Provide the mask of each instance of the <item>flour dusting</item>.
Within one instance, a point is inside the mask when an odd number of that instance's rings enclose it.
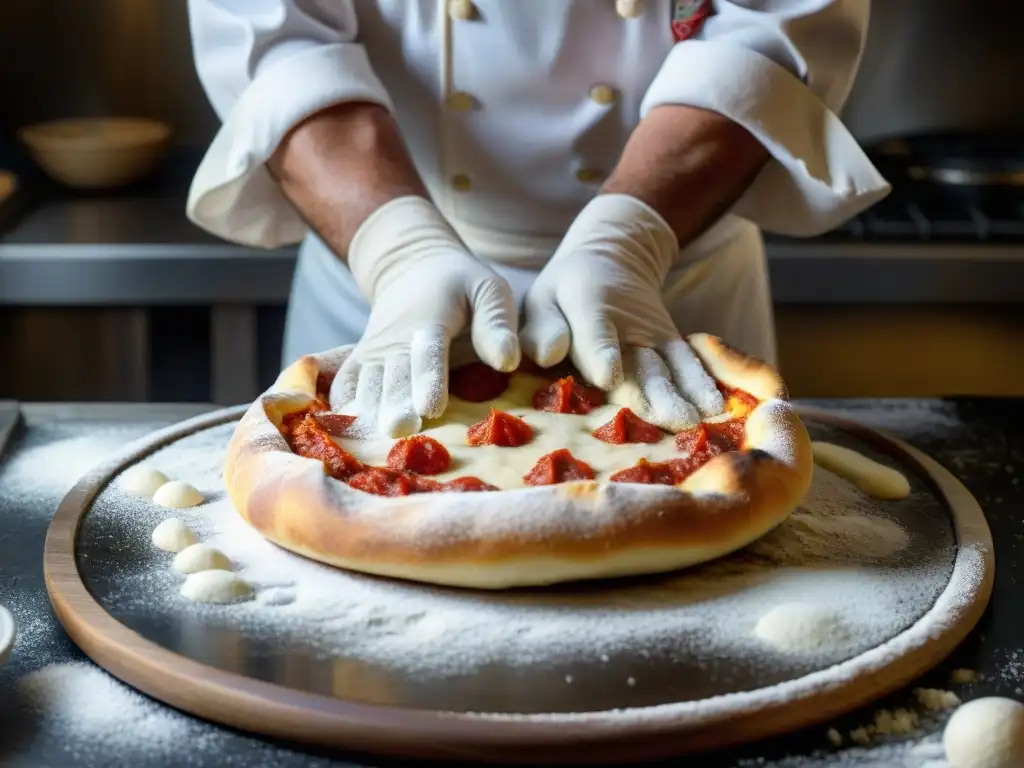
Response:
[[[134,692],[100,669],[84,661],[46,666],[24,677],[19,684],[19,699],[26,709],[49,724],[62,728],[70,740],[90,744],[101,738],[111,755],[143,742],[152,751],[168,753],[180,748],[189,735],[191,720]]]
[[[702,567],[654,578],[540,590],[487,593],[439,588],[348,573],[295,556],[272,544],[245,523],[224,496],[221,474],[224,448],[234,425],[224,425],[193,435],[154,454],[147,462],[197,486],[209,501],[180,515],[204,543],[221,549],[256,592],[254,601],[225,607],[190,605],[179,596],[180,578],[170,571],[170,556],[148,548],[144,559],[106,576],[110,599],[127,611],[170,616],[201,610],[214,621],[234,627],[255,642],[297,643],[319,658],[344,657],[386,667],[394,673],[431,679],[469,676],[493,664],[523,669],[534,665],[600,664],[631,658],[650,666],[620,674],[624,699],[649,704],[659,665],[670,664],[693,670],[692,696],[715,694],[714,680],[741,680],[752,675],[773,684],[838,663],[893,637],[927,611],[947,579],[953,551],[919,553],[911,548],[912,534],[887,509],[841,478],[819,469],[806,499],[786,523],[745,550]],[[835,641],[796,655],[767,647],[754,633],[755,623],[769,607],[797,599],[804,604],[831,606],[850,631]],[[84,536],[92,525],[114,525],[128,539],[146,539],[163,515],[146,500],[130,497],[112,483],[101,495],[87,519]],[[573,671],[574,684],[586,684],[590,675]]]

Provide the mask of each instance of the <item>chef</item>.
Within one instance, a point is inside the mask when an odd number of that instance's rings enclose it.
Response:
[[[770,294],[761,231],[809,237],[829,230],[888,194],[888,186],[836,115],[850,89],[864,45],[870,0],[188,0],[198,76],[223,123],[194,178],[187,209],[191,221],[225,239],[266,249],[302,242],[292,288],[285,338],[284,362],[341,345],[355,345],[331,387],[332,406],[368,419],[390,437],[411,433],[446,408],[448,366],[470,355],[501,371],[514,370],[523,354],[546,368],[568,358],[591,383],[607,391],[632,389],[648,420],[674,431],[723,409],[722,399],[681,335],[705,331],[772,363],[776,355]]]

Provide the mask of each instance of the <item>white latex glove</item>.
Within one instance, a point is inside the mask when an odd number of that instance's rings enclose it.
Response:
[[[409,196],[393,200],[377,210],[360,226],[349,248],[348,264],[357,284],[372,306],[366,329],[334,380],[329,394],[331,409],[353,415],[378,434],[397,437],[419,432],[422,418],[439,417],[447,407],[449,352],[452,339],[470,325],[472,346],[481,360],[499,371],[512,371],[520,362],[516,301],[506,281],[471,254],[435,206],[422,197]]]
[[[648,205],[630,195],[598,195],[580,212],[556,251],[527,294],[524,308],[526,323],[520,334],[524,352],[543,367],[553,366],[569,355],[573,364],[594,385],[606,391],[634,388],[641,396],[642,417],[665,429],[676,432],[695,425],[702,418],[723,412],[724,398],[672,321],[661,297],[663,282],[679,251],[676,235],[662,217]]]

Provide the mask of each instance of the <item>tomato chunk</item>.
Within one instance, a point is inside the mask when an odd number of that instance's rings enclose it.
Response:
[[[492,408],[487,417],[469,427],[467,434],[467,441],[470,446],[492,445],[504,447],[515,447],[524,445],[533,439],[533,431],[529,424],[517,417],[505,412]]]
[[[447,471],[451,464],[451,457],[446,448],[438,441],[430,437],[422,435],[416,435],[407,438],[399,439],[390,450],[387,459],[387,467],[393,470],[411,472],[422,475],[433,475]]]
[[[574,480],[594,479],[594,471],[588,464],[575,458],[568,449],[559,449],[540,458],[524,479],[524,483],[532,486],[551,485]]]
[[[612,444],[641,443],[655,443],[660,441],[662,434],[659,428],[643,420],[630,409],[624,407],[619,410],[611,420],[597,429],[592,433],[595,438],[604,442]]]
[[[671,465],[667,462],[649,462],[644,459],[640,459],[637,465],[614,473],[610,478],[610,482],[617,482],[672,485],[676,483]]]
[[[321,461],[324,466],[325,473],[336,479],[344,480],[366,469],[365,465],[335,443],[325,429],[318,424],[314,413],[306,412],[302,419],[291,427],[288,442],[293,452],[301,456]]]
[[[477,362],[462,366],[451,372],[449,379],[449,390],[451,394],[465,401],[477,403],[497,398],[506,391],[509,385],[510,375],[493,369],[486,364]]]
[[[649,462],[641,458],[636,465],[614,473],[609,479],[613,482],[651,484],[674,485],[681,483],[690,475],[706,463],[712,456],[704,451],[695,455],[684,458],[671,459],[661,462]]]
[[[707,431],[709,443],[713,443],[726,446],[725,450],[737,450],[741,448],[745,437],[746,417],[734,418],[724,422],[712,423],[706,423],[705,427]]]
[[[368,467],[347,479],[347,484],[351,487],[364,492],[380,496],[395,497],[405,496],[420,493],[437,492],[445,489],[442,483],[412,474],[379,467]]]
[[[572,376],[567,376],[552,383],[538,390],[533,396],[533,407],[538,410],[567,414],[585,414],[605,403],[605,396],[601,390],[577,384]]]

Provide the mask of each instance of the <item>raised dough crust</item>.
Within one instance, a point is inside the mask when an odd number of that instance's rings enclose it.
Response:
[[[790,403],[781,397],[768,397],[747,416],[745,450],[717,455],[677,487],[586,481],[482,493],[428,493],[395,498],[376,497],[351,488],[325,474],[320,462],[293,454],[278,428],[287,413],[306,407],[315,396],[318,374],[336,371],[351,348],[345,347],[298,360],[247,410],[228,445],[224,473],[226,488],[239,513],[268,539],[289,550],[318,561],[353,570],[437,584],[494,589],[669,571],[713,559],[745,546],[781,523],[801,500],[810,483],[813,466],[809,437]],[[759,397],[767,392],[786,394],[778,375],[764,363],[743,356],[712,337],[694,336],[689,339],[709,371],[727,387],[742,388]]]

